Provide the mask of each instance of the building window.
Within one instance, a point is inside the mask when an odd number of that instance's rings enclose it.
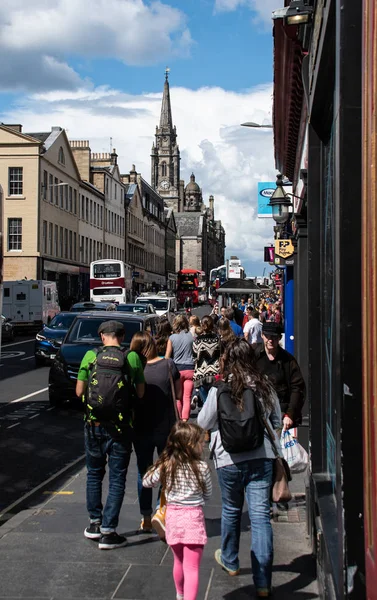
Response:
[[[48,180],[48,174],[46,170],[44,170],[43,173],[43,199],[46,200],[47,200],[47,196]]]
[[[65,185],[64,188],[65,205],[65,209],[68,210],[69,210],[68,190],[69,185]]]
[[[117,186],[115,183],[115,201],[117,198]]]
[[[77,259],[77,236],[76,232],[74,232],[73,237],[73,260],[76,261]]]
[[[58,247],[59,243],[58,238],[58,231],[59,233],[58,227],[59,226],[55,225],[55,229],[54,244],[54,253],[55,257],[58,257]]]
[[[59,148],[58,159],[59,163],[62,163],[60,164],[65,165],[65,156],[64,151],[62,147]]]
[[[53,176],[52,174],[49,174],[49,184],[48,182],[49,190],[49,199],[50,203],[53,203],[54,197]]]
[[[54,181],[55,197],[55,204],[58,205],[59,203],[59,190],[58,183],[59,183],[57,178],[56,177]]]
[[[77,191],[75,188],[73,192],[74,196],[74,214],[77,215]]]
[[[62,184],[62,181],[60,181],[59,184],[60,184],[58,189],[60,190],[60,207],[63,208],[64,208],[64,186],[60,185]]]
[[[68,209],[72,214],[73,208],[73,201],[72,192],[72,188],[73,187],[69,186],[69,204]]]
[[[51,222],[49,225],[49,238],[48,251],[49,255],[52,255],[53,251],[53,225]]]
[[[165,161],[163,161],[161,165],[162,172],[162,176],[166,176],[167,174],[167,166]]]
[[[86,221],[89,222],[89,200],[90,199],[86,198]]]
[[[63,227],[60,227],[60,249],[59,256],[62,258],[64,255],[63,251],[64,245],[63,234],[64,232]]]
[[[93,224],[93,202],[94,201],[90,200],[90,218],[89,220],[90,224]]]
[[[68,259],[68,230],[66,229],[64,229],[64,258]]]
[[[72,249],[73,251],[72,244],[73,240],[72,231],[69,231],[69,259],[72,260]]]
[[[22,218],[8,218],[8,251],[22,250]]]
[[[23,191],[23,167],[9,167],[9,196],[16,195],[22,195]]]
[[[43,253],[46,254],[47,254],[47,221],[43,221],[42,234]]]

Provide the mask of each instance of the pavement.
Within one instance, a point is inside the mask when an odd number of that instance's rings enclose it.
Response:
[[[175,593],[172,575],[172,555],[170,549],[154,535],[138,535],[137,529],[140,522],[136,486],[137,479],[135,458],[133,454],[128,475],[126,493],[120,517],[118,532],[127,536],[129,543],[125,548],[109,551],[100,551],[96,542],[85,539],[83,532],[88,523],[85,501],[86,470],[82,468],[65,480],[51,481],[51,486],[0,527],[0,599],[47,600],[111,599],[124,600],[174,600]],[[274,514],[273,523],[275,553],[273,572],[274,600],[310,600],[319,598],[314,564],[306,530],[304,475],[298,475],[291,484],[293,499],[286,514]],[[212,464],[214,492],[205,509],[208,538],[201,567],[198,600],[246,600],[254,597],[250,564],[250,528],[246,505],[244,509],[240,549],[241,574],[237,577],[229,577],[215,562],[213,556],[220,543],[221,501],[215,471]]]

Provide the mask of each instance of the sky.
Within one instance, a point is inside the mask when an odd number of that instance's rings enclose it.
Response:
[[[263,248],[273,241],[273,220],[257,218],[257,182],[275,180],[272,130],[241,127],[241,123],[249,121],[270,125],[272,117],[272,11],[280,7],[278,0],[79,0],[0,0],[0,51],[4,58],[0,63],[0,123],[22,123],[24,132],[49,131],[54,125],[66,128],[69,139],[89,139],[92,152],[104,152],[115,146],[121,171],[127,173],[133,164],[146,180],[150,182],[150,154],[156,126],[159,122],[165,67],[171,68],[169,76],[173,121],[176,126],[181,154],[181,177],[187,181],[193,171],[207,205],[209,194],[215,196],[215,218],[221,219],[226,231],[226,256],[237,255],[242,261],[248,276],[257,276],[272,270],[263,260]]]

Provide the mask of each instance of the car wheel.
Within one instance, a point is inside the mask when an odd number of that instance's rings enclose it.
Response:
[[[63,403],[63,401],[60,396],[57,395],[56,392],[54,392],[50,390],[49,393],[49,403],[51,407],[58,407],[62,405]]]
[[[35,356],[35,364],[36,368],[39,368],[45,365],[45,363],[44,359],[37,356]]]

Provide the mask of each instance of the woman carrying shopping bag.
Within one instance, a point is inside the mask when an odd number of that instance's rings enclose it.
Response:
[[[254,351],[245,339],[236,339],[227,346],[220,360],[220,371],[224,380],[211,388],[204,406],[198,417],[198,424],[206,430],[211,430],[211,452],[217,472],[222,498],[222,516],[221,525],[222,537],[221,548],[215,552],[215,559],[230,576],[238,575],[240,567],[238,554],[239,550],[241,517],[245,495],[247,501],[252,533],[251,558],[254,582],[258,598],[270,597],[271,591],[272,565],[273,555],[273,536],[270,518],[270,501],[273,478],[275,452],[263,423],[264,417],[276,439],[276,446],[280,445],[275,432],[281,425],[281,413],[278,399],[269,382],[255,369]]]
[[[152,501],[152,490],[144,488],[142,484],[142,479],[147,470],[153,463],[154,451],[160,454],[164,449],[170,432],[178,417],[176,402],[181,396],[181,386],[179,372],[171,359],[167,360],[158,356],[155,342],[148,332],[137,332],[132,339],[130,349],[137,352],[145,357],[146,363],[144,370],[144,374],[146,385],[144,398],[138,403],[135,411],[134,428],[134,446],[137,459],[138,473],[138,492],[140,511],[142,517],[140,531],[144,533],[152,533],[151,517],[153,512]]]

